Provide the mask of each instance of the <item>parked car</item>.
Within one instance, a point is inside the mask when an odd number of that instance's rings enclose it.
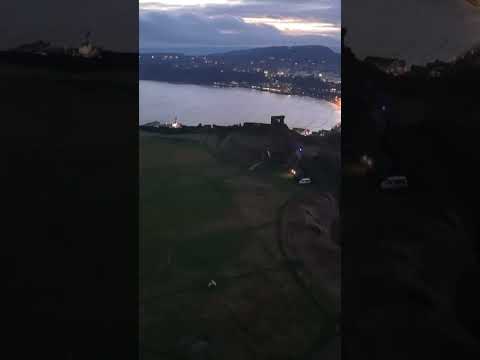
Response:
[[[392,176],[387,178],[381,182],[380,186],[382,190],[393,190],[404,189],[408,188],[408,181],[406,177],[404,176]]]
[[[309,178],[303,178],[299,180],[298,183],[301,184],[309,184],[311,183],[311,179]]]

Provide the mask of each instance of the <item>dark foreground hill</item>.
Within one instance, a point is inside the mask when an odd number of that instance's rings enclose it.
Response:
[[[343,281],[344,285],[342,312],[347,320],[343,334],[346,353],[354,356],[360,352],[368,356],[394,359],[460,357],[466,359],[478,358],[480,339],[478,296],[474,285],[480,281],[480,243],[478,235],[479,174],[475,169],[480,160],[476,138],[480,129],[477,119],[480,115],[474,90],[478,68],[470,67],[467,73],[460,64],[445,77],[431,79],[420,76],[390,77],[356,58],[349,49],[344,49],[343,57],[343,97],[342,152],[343,165],[342,194]],[[389,175],[406,175],[411,187],[406,193],[386,193],[379,190],[379,181]],[[366,172],[359,171],[363,154],[373,158],[373,168]]]
[[[10,314],[4,322],[10,336],[8,341],[20,358],[25,358],[23,351],[48,354],[56,358],[76,358],[135,357],[139,349],[129,341],[136,338],[138,306],[137,295],[136,225],[138,200],[137,194],[138,150],[137,124],[138,114],[138,97],[137,66],[125,67],[124,71],[82,71],[60,70],[49,62],[37,65],[27,57],[24,64],[15,63],[13,56],[8,59],[2,58],[0,89],[2,96],[1,167],[3,216],[2,227],[2,262],[10,274],[4,286],[3,297]]]

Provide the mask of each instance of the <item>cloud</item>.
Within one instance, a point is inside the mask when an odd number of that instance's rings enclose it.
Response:
[[[140,48],[158,48],[172,46],[229,46],[250,47],[259,46],[316,44],[339,48],[340,44],[340,0],[239,0],[231,1],[213,0],[197,1],[172,1],[168,2],[164,1],[145,1],[141,3],[140,20]]]
[[[308,35],[306,34],[315,35],[323,35],[327,33],[339,33],[341,29],[333,24],[310,21],[299,18],[279,18],[257,17],[246,17],[241,19],[248,24],[262,24],[271,26],[283,32],[285,32],[291,35]]]
[[[192,12],[198,15],[229,15],[239,17],[295,17],[340,25],[341,19],[341,5],[340,0],[230,0],[222,2],[220,1],[206,5],[191,5],[198,0],[186,3],[178,0],[167,2],[164,0],[155,1],[147,0],[140,3],[140,10],[159,10],[179,13],[186,12]],[[212,0],[204,0],[207,2]]]
[[[140,0],[140,19],[138,15],[138,2],[127,0],[84,0],[80,2],[76,0],[46,0],[30,2],[26,8],[21,1],[2,1],[0,16],[1,49],[7,48],[41,39],[60,45],[78,46],[85,32],[92,31],[92,41],[101,46],[116,50],[136,51],[138,46],[170,44],[175,45],[256,46],[302,44],[320,44],[339,48],[340,44],[339,34],[326,31],[325,34],[315,35],[306,31],[300,36],[292,36],[269,24],[246,24],[243,18],[295,19],[296,24],[307,23],[307,28],[313,24],[332,24],[336,27],[340,26],[340,0]],[[140,45],[137,36],[136,28],[140,30]],[[301,28],[306,28],[302,25],[294,25]]]
[[[229,16],[219,16],[211,17],[192,14],[179,14],[175,15],[155,12],[141,15],[140,20],[140,40],[141,48],[155,48],[169,46],[236,46],[247,47],[281,45],[294,45],[319,44],[331,46],[338,45],[339,41],[333,36],[310,35],[298,36],[288,36],[273,26],[262,24],[250,24],[237,17]]]

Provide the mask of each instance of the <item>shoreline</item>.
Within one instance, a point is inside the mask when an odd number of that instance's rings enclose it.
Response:
[[[331,104],[336,105],[335,101],[324,98],[316,97],[307,95],[291,94],[280,91],[274,91],[260,87],[261,86],[250,86],[252,87],[238,85],[238,86],[233,85],[221,84],[213,84],[215,85],[210,85],[211,87],[224,88],[238,88],[258,91],[263,92],[265,92],[273,94],[290,96],[294,96],[313,99],[317,100],[321,100],[327,102]]]
[[[240,89],[251,90],[273,94],[277,95],[290,96],[295,96],[303,98],[307,98],[311,99],[324,101],[335,106],[339,108],[337,103],[335,101],[324,98],[322,98],[306,95],[293,94],[289,94],[284,92],[280,92],[268,90],[260,87],[261,86],[253,86],[255,87],[250,86],[232,85],[216,83],[218,84],[203,84],[187,82],[177,81],[168,81],[145,79],[139,79],[139,81],[146,81],[161,82],[174,85],[188,85],[203,86],[211,88],[225,88]]]

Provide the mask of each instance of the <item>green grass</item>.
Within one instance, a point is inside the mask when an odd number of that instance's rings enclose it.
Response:
[[[268,255],[262,253],[261,232],[266,229],[274,233],[275,223],[270,216],[254,228],[240,219],[232,221],[232,211],[236,214],[238,204],[234,201],[237,189],[227,181],[241,175],[256,177],[272,185],[272,195],[284,199],[300,188],[289,179],[285,171],[267,167],[255,174],[218,159],[203,145],[187,141],[169,140],[154,136],[140,135],[140,222],[142,307],[145,317],[143,339],[146,359],[175,359],[177,341],[185,336],[209,335],[216,339],[223,339],[231,343],[225,352],[231,356],[241,349],[245,352],[248,346],[236,322],[225,303],[238,304],[238,315],[254,306],[253,319],[260,319],[246,330],[254,337],[253,343],[257,350],[271,354],[292,348],[280,337],[285,336],[304,350],[298,349],[298,354],[304,352],[311,340],[330,338],[331,321],[295,283],[286,268],[278,272],[239,278],[228,278],[226,270],[234,269],[240,253],[252,244],[256,246],[253,255],[271,265]],[[216,279],[219,286],[213,291],[206,286],[210,279]],[[265,303],[261,298],[269,294],[272,298]],[[276,239],[267,240],[276,247]],[[242,271],[251,271],[255,268],[242,268]],[[224,358],[218,353],[213,359]],[[208,320],[202,317],[207,312]]]
[[[232,204],[232,193],[225,181],[228,177],[229,169],[222,169],[216,161],[205,150],[202,145],[185,142],[177,143],[153,137],[142,137],[140,144],[141,177],[140,182],[140,230],[142,250],[142,261],[145,278],[149,279],[160,261],[165,263],[169,252],[175,261],[175,265],[183,271],[211,271],[238,248],[242,233],[228,232],[210,232],[209,227],[221,221],[224,213]]]

